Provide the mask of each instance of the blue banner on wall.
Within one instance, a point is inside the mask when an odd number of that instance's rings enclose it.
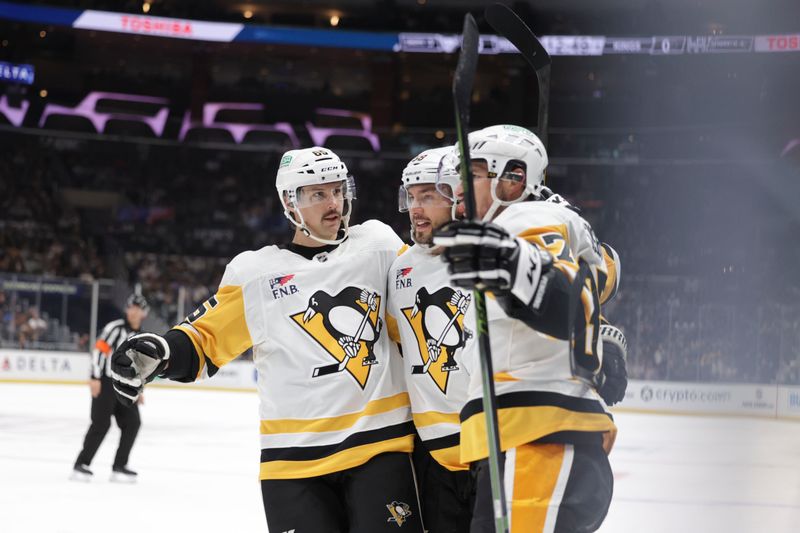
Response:
[[[30,85],[34,83],[35,71],[34,66],[26,64],[15,64],[4,62],[0,62],[0,80]]]
[[[391,52],[426,53],[456,53],[460,46],[460,35],[431,33],[390,33],[314,28],[290,28],[239,23],[203,21],[152,16],[141,14],[35,6],[0,0],[0,19],[46,24],[67,25],[79,29],[217,42],[252,42],[268,44],[347,48]],[[785,34],[766,35],[656,36],[610,36],[550,35],[540,36],[543,45],[552,56],[597,56],[611,54],[640,54],[661,55],[769,52],[800,52],[800,32]],[[516,48],[505,38],[493,35],[483,35],[481,39],[480,54],[516,54]]]

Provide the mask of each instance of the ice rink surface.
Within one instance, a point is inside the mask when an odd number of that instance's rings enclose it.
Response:
[[[259,457],[257,399],[254,393],[205,391],[152,388],[146,392],[146,404],[141,408],[143,425],[131,457],[130,466],[141,474],[137,485],[109,483],[111,463],[120,432],[113,426],[92,465],[96,477],[90,484],[67,481],[89,422],[90,398],[87,386],[0,383],[0,533],[25,533],[266,532],[257,477]],[[615,493],[610,512],[600,532],[609,533],[787,533],[800,531],[800,422],[768,419],[691,417],[627,413],[616,414],[620,432],[610,460],[615,473]]]

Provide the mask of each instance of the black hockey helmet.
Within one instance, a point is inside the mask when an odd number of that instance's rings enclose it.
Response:
[[[126,302],[126,307],[134,306],[134,305],[139,307],[144,311],[149,311],[149,306],[147,301],[143,295],[134,293],[129,296]]]

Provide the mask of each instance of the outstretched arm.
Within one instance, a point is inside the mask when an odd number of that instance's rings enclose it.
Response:
[[[137,400],[145,384],[158,377],[184,382],[189,382],[213,376],[219,368],[237,357],[253,345],[245,314],[243,288],[236,281],[230,266],[223,279],[219,290],[181,323],[162,336],[151,333],[138,334],[130,338],[115,351],[111,360],[112,378],[119,400],[129,404]]]

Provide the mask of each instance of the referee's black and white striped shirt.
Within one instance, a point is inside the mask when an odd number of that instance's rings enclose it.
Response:
[[[97,340],[92,353],[91,379],[99,379],[104,375],[110,377],[110,365],[107,364],[110,357],[117,348],[134,333],[138,333],[139,329],[134,331],[126,319],[120,319],[109,322],[104,328]]]

